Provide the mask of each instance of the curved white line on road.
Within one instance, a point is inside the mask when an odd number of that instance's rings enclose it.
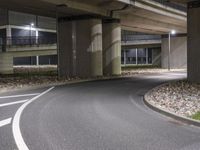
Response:
[[[39,93],[32,93],[34,94],[29,94],[17,95],[5,96],[1,96],[0,99],[4,99],[13,98],[24,97],[35,96],[41,94]]]
[[[12,127],[12,131],[13,133],[14,139],[19,150],[29,150],[29,149],[24,141],[23,137],[22,136],[20,128],[20,119],[23,112],[26,107],[31,103],[40,97],[49,92],[53,89],[55,88],[53,87],[50,88],[39,95],[38,95],[35,97],[31,99],[22,105],[17,111],[13,119]]]
[[[0,121],[0,127],[2,127],[11,123],[12,118],[10,118]]]
[[[28,100],[29,99],[25,100],[22,100],[13,102],[0,104],[0,107],[11,106],[9,105],[14,105],[27,102]]]

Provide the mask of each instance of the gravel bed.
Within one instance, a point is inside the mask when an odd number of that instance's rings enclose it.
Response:
[[[125,76],[131,76],[141,74],[146,74],[159,73],[163,73],[168,72],[168,69],[153,68],[146,68],[142,69],[122,69],[122,75]],[[171,69],[171,72],[176,71],[187,71],[184,69]]]
[[[169,111],[185,117],[190,117],[196,113],[200,111],[200,84],[190,83],[186,81],[177,81],[171,83],[165,84],[152,90],[149,94],[147,100],[152,104],[158,107]]]
[[[18,77],[0,78],[0,93],[5,91],[15,89],[19,89],[24,87],[28,87],[39,86],[55,84],[66,83],[73,80],[81,80],[79,79],[60,79],[58,80],[56,76],[34,76],[30,77]]]

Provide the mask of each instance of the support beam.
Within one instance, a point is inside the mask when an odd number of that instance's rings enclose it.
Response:
[[[194,82],[200,82],[200,33],[200,22],[199,18],[200,14],[200,1],[196,1],[188,3],[188,80]]]
[[[102,21],[99,19],[89,19],[85,20],[76,20],[59,22],[58,24],[59,32],[59,48],[60,46],[59,55],[59,74],[62,78],[62,76],[67,77],[88,77],[101,76],[103,75],[102,62]]]
[[[104,74],[107,75],[120,75],[121,73],[121,27],[119,22],[108,22],[103,24],[103,66]]]

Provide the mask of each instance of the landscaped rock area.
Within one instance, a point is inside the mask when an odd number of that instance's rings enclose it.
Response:
[[[126,69],[122,69],[122,76],[131,76],[141,74],[148,74],[159,73],[163,73],[168,72],[168,69],[154,68],[140,68],[132,69],[124,68]],[[185,71],[185,69],[171,69],[171,72],[176,71]]]
[[[22,76],[18,77],[6,77],[0,78],[0,93],[6,91],[14,89],[19,89],[25,87],[31,87],[35,86],[48,85],[55,84],[64,83],[69,81],[69,79],[66,79],[58,80],[56,76],[39,76],[25,77]]]
[[[200,111],[200,84],[188,83],[190,82],[184,81],[176,81],[178,82],[174,82],[163,85],[158,87],[154,89],[148,94],[147,99],[150,103],[159,108],[161,108],[177,114],[186,117],[190,117],[196,113]]]

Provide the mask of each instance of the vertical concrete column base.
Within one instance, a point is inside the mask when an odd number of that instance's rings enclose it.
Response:
[[[0,74],[13,74],[14,73],[13,68],[13,58],[10,54],[9,56],[9,52],[5,53],[0,53]]]
[[[188,4],[188,80],[194,82],[200,82],[200,33],[200,22],[199,18],[200,14],[200,1],[193,1],[189,3]]]
[[[61,21],[58,23],[59,25],[59,72],[60,76],[71,77],[89,77],[102,76],[103,74],[102,51],[102,21],[99,19],[86,19],[84,20]]]
[[[120,23],[115,20],[114,22],[105,22],[103,25],[103,67],[104,75],[121,75],[121,28]]]

